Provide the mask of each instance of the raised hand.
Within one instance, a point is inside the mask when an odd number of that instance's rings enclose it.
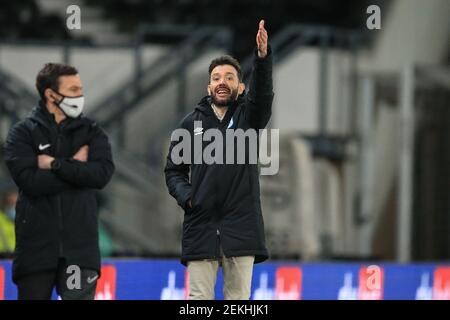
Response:
[[[268,39],[268,35],[266,30],[264,27],[264,20],[259,21],[259,28],[256,37],[256,41],[258,53],[259,58],[263,58],[267,55]]]

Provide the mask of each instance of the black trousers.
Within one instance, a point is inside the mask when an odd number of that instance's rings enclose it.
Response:
[[[80,268],[76,266],[68,266],[64,259],[60,259],[56,270],[50,270],[26,275],[17,280],[18,296],[18,300],[50,300],[52,295],[53,288],[56,288],[56,292],[60,295],[63,300],[94,300],[99,273],[95,270]]]

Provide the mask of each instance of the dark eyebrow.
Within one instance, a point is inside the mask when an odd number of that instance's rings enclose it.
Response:
[[[230,75],[237,76],[235,74],[231,72],[227,72],[226,75]],[[210,76],[220,75],[220,73],[214,73]]]

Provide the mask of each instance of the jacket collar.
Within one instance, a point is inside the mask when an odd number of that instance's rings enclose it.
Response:
[[[54,115],[49,112],[46,105],[44,101],[40,100],[37,106],[33,108],[31,114],[31,118],[37,122],[50,129],[58,127],[56,122]],[[60,123],[62,130],[72,130],[84,125],[90,125],[94,122],[87,118],[82,114],[79,118],[73,119],[67,117],[65,120]]]
[[[212,101],[211,96],[206,96],[202,98],[198,104],[195,109],[198,110],[206,115],[215,116],[211,106]],[[232,102],[227,112],[227,116],[229,114],[233,114],[236,108],[239,104],[243,103],[244,99],[244,94],[240,94],[242,95],[239,95],[236,101]]]

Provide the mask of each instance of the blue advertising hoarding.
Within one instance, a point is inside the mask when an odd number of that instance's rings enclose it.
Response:
[[[304,264],[288,262],[269,262],[255,265],[253,275],[251,299],[256,300],[374,300],[378,299],[391,300],[395,299],[406,300],[418,299],[422,300],[441,299],[450,300],[450,264],[446,263],[401,265],[397,264],[347,263],[330,263]],[[109,300],[147,299],[152,300],[176,300],[187,299],[188,285],[186,269],[178,260],[117,260],[104,260],[102,268],[102,276],[98,283],[96,299]],[[16,287],[11,280],[11,261],[0,261],[0,299],[16,299],[17,295]],[[219,271],[216,289],[216,299],[222,299],[223,277]]]

